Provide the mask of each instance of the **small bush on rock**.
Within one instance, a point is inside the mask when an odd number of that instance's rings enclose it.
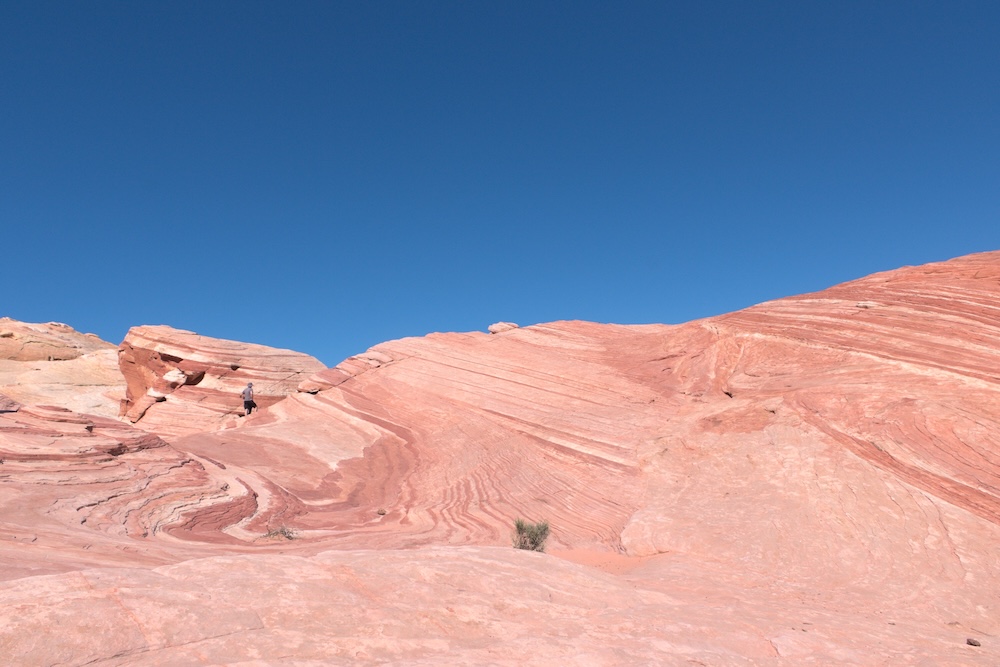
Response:
[[[265,534],[265,538],[276,538],[281,537],[288,540],[292,540],[297,537],[293,530],[285,526],[284,526],[271,530]]]
[[[531,523],[519,518],[515,522],[515,531],[513,537],[513,548],[543,552],[546,540],[549,534],[549,525],[547,521],[543,521],[536,524]]]

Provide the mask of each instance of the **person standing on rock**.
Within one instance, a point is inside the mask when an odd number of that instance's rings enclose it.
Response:
[[[253,399],[253,385],[250,381],[242,391],[241,394],[244,403],[245,415],[249,416],[253,409],[257,407]]]

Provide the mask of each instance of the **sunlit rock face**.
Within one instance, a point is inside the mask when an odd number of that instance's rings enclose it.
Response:
[[[11,581],[0,592],[0,644],[27,664],[445,664],[1000,665],[1000,419],[1000,252],[892,272],[686,324],[630,326],[567,322],[389,341],[329,369],[303,367],[259,414],[198,420],[190,399],[171,399],[228,369],[225,340],[179,350],[187,332],[144,327],[122,347],[123,369],[132,386],[165,394],[132,425],[12,401],[0,417],[0,550]],[[514,518],[550,522],[549,554],[515,551],[508,546]],[[245,375],[219,391],[237,411]],[[67,620],[52,641],[40,642],[54,613]]]
[[[217,339],[165,326],[140,326],[131,328],[120,347],[119,357],[120,370],[127,384],[126,398],[121,405],[121,415],[146,430],[168,437],[235,425],[236,417],[243,414],[243,402],[239,393],[249,383],[253,382],[255,401],[262,409],[272,405],[296,389],[302,378],[326,367],[310,355],[260,345]]]
[[[20,322],[7,317],[0,317],[0,359],[18,361],[51,361],[75,359],[85,354],[100,350],[114,349],[113,345],[103,341],[93,334],[81,334],[66,324],[55,322],[37,324]]]
[[[62,323],[37,324],[20,322],[6,318],[0,318],[0,394],[25,404],[51,404],[90,414],[113,417],[118,414],[120,402],[124,396],[125,383],[118,368],[117,351],[115,345],[103,341],[92,334],[83,334]]]

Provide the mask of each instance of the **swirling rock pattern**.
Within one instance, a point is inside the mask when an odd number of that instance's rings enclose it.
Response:
[[[166,328],[138,332],[121,348],[132,399],[149,390],[166,394],[131,425],[18,402],[0,416],[0,551],[10,585],[0,593],[0,646],[30,664],[554,664],[712,664],[991,665],[1000,663],[998,608],[1000,592],[1000,252],[892,272],[682,325],[622,326],[575,322],[496,328],[494,333],[438,334],[383,343],[330,369],[299,367],[260,412],[242,420],[227,416],[220,397],[237,393],[248,376],[235,376],[211,409],[181,394],[235,371],[227,342],[209,343]],[[508,535],[515,517],[550,521],[550,556],[511,550]],[[86,609],[100,612],[52,641],[35,641],[51,618],[82,618]],[[204,370],[202,381],[169,386],[172,378]]]
[[[217,464],[200,461],[169,446],[163,439],[112,419],[76,413],[55,406],[20,406],[0,414],[0,562],[0,580],[74,570],[87,565],[155,565],[208,552],[195,545],[185,549],[154,538],[168,527],[184,523],[188,511],[196,506],[199,514],[218,512],[232,505],[253,500],[251,491],[220,476]]]

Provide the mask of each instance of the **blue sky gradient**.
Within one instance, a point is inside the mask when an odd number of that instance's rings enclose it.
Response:
[[[621,323],[682,322],[828,286],[879,271],[1000,247],[1000,2],[668,2],[651,2],[0,2],[0,218],[5,240],[0,314],[27,321],[62,321],[117,344],[133,324],[167,324],[207,335],[302,350],[330,365],[385,340],[431,332],[481,330],[500,320],[529,324],[568,318]]]

